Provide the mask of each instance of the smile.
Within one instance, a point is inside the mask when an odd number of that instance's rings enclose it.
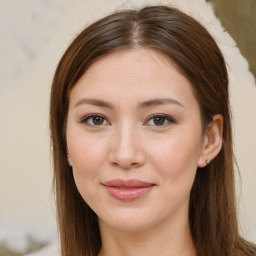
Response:
[[[115,198],[122,201],[132,201],[137,199],[150,192],[151,190],[156,184],[145,182],[139,180],[133,179],[127,180],[115,179],[102,184],[110,195]]]

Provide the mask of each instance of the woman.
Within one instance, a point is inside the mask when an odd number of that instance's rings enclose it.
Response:
[[[53,148],[57,208],[62,256],[81,255],[99,256],[132,255],[209,255],[216,256],[253,255],[255,250],[250,243],[239,237],[235,204],[232,135],[230,117],[227,71],[223,57],[214,40],[200,24],[190,17],[176,9],[163,6],[152,6],[136,11],[124,11],[110,15],[94,23],[84,30],[76,37],[63,56],[57,68],[52,86],[50,122]]]

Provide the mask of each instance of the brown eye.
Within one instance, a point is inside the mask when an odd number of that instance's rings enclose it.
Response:
[[[176,123],[176,120],[170,116],[169,115],[161,114],[155,114],[157,115],[152,115],[151,118],[147,121],[147,125],[155,126],[159,126],[162,127],[160,126],[166,127],[164,126],[170,125]]]
[[[155,125],[164,125],[166,120],[166,118],[159,116],[154,118],[153,117],[153,121]]]
[[[80,121],[80,122],[90,126],[100,126],[109,124],[109,123],[103,116],[99,115],[89,115],[87,116]]]
[[[102,125],[104,122],[104,118],[103,118],[99,116],[96,116],[92,118],[93,124],[96,125]]]

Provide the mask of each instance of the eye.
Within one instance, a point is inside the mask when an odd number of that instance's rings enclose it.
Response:
[[[176,123],[175,119],[167,115],[163,115],[162,113],[161,115],[157,114],[159,115],[154,115],[150,117],[150,118],[147,122],[147,124],[155,126],[165,126],[171,123]]]
[[[79,122],[87,124],[91,126],[95,126],[108,125],[109,123],[104,117],[100,115],[95,115],[95,114],[93,115],[88,115],[83,118],[83,119]]]

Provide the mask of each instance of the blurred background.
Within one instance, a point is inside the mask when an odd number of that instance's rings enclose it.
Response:
[[[64,51],[71,41],[86,24],[116,8],[126,1],[114,0],[11,0],[0,0],[0,115],[0,247],[0,256],[16,256],[37,250],[57,241],[54,201],[51,189],[52,183],[52,172],[48,122],[49,100],[51,81],[57,64]],[[256,131],[256,87],[255,83],[256,67],[256,0],[174,0],[169,2],[195,17],[207,27],[215,38],[225,56],[229,69],[231,88],[231,99],[234,122],[234,135],[237,158],[241,174],[241,182],[237,177],[239,213],[242,234],[256,244]]]

